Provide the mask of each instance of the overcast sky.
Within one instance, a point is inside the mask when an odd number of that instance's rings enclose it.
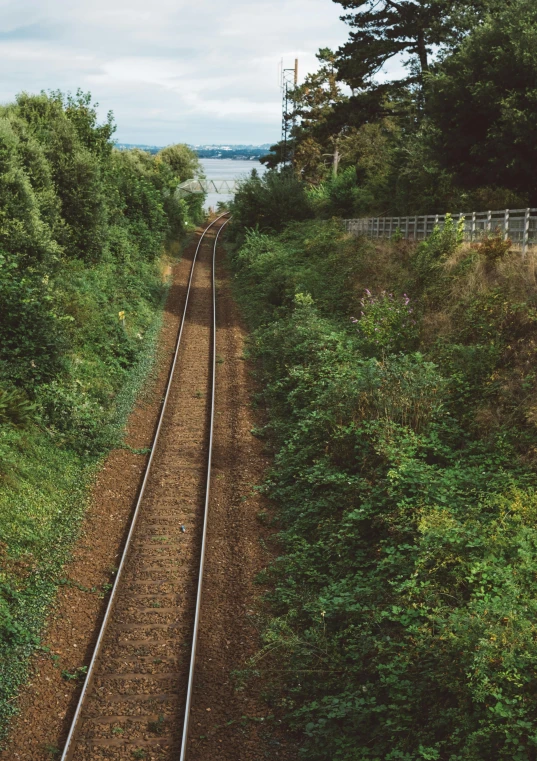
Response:
[[[280,131],[281,107],[277,73],[278,63],[283,57],[286,66],[292,66],[295,57],[299,58],[301,75],[316,68],[315,52],[321,47],[336,48],[348,38],[348,28],[339,18],[344,9],[330,0],[227,0],[41,0],[1,0],[0,51],[3,73],[0,84],[0,102],[10,102],[17,92],[56,89],[75,91],[78,87],[91,91],[103,114],[113,109],[118,127],[116,137],[120,142],[162,145],[182,141],[192,143],[260,143],[277,141]]]

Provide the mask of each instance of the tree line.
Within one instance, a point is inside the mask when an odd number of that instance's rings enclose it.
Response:
[[[287,116],[291,133],[286,152],[283,143],[275,144],[263,161],[270,167],[292,166],[297,177],[314,186],[335,182],[344,197],[340,213],[404,215],[466,209],[479,211],[492,208],[536,206],[537,188],[533,170],[537,131],[534,115],[537,92],[537,6],[530,0],[333,0],[343,7],[350,32],[348,41],[335,52],[327,48],[318,51],[319,69],[291,91],[291,107]],[[385,71],[396,70],[391,77]]]

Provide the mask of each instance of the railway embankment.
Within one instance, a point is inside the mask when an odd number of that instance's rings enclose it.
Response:
[[[535,252],[524,257],[497,233],[471,245],[462,244],[455,222],[419,245],[396,239],[378,242],[347,236],[338,221],[291,221],[281,232],[267,203],[254,222],[257,193],[271,194],[270,184],[277,185],[279,202],[297,190],[289,179],[273,177],[244,188],[234,204],[236,245],[231,253],[236,293],[253,331],[249,343],[261,389],[257,402],[267,410],[268,423],[258,434],[275,457],[265,481],[265,494],[276,509],[281,553],[263,575],[270,588],[263,628],[264,646],[251,663],[252,673],[263,679],[275,706],[285,714],[287,726],[300,734],[303,757],[313,760],[372,758],[489,759],[534,758],[537,707],[535,696],[535,573],[537,453],[535,354],[537,350]],[[249,233],[239,222],[247,214]]]

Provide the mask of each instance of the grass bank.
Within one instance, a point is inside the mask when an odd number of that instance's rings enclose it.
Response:
[[[266,679],[268,700],[279,706],[291,728],[302,737],[302,756],[310,761],[360,760],[531,761],[537,758],[537,602],[537,373],[537,297],[535,257],[525,259],[494,236],[473,248],[461,245],[455,223],[417,247],[401,240],[377,244],[345,236],[337,222],[304,221],[290,224],[282,233],[237,230],[238,246],[230,252],[238,298],[253,329],[250,347],[261,383],[259,402],[266,407],[269,421],[261,434],[275,455],[264,489],[276,505],[282,554],[263,575],[269,586],[263,648],[250,665]]]

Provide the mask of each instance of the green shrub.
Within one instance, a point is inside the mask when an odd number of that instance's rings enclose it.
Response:
[[[263,576],[269,586],[263,648],[252,662],[252,669],[264,679],[267,697],[301,739],[301,756],[309,761],[405,760],[474,761],[533,761],[537,755],[536,647],[537,607],[534,600],[537,492],[537,429],[526,406],[537,385],[525,353],[537,338],[534,301],[518,302],[507,296],[512,282],[475,283],[473,271],[448,267],[460,240],[455,223],[447,224],[419,254],[404,258],[392,242],[374,251],[360,240],[350,244],[333,235],[329,269],[323,257],[307,255],[333,226],[307,222],[277,236],[250,234],[243,248],[232,255],[239,296],[255,327],[250,345],[269,421],[261,433],[274,451],[274,464],[267,476],[264,490],[277,507],[280,552]],[[385,294],[360,297],[365,285],[351,280],[360,277],[375,283],[387,278]],[[353,245],[357,266],[343,282],[340,271],[347,259],[346,245]],[[422,341],[426,322],[444,326],[437,335]],[[318,300],[303,283],[315,284],[323,272]],[[394,295],[406,276],[410,297]],[[275,286],[282,295],[276,308],[269,302]]]
[[[439,276],[441,266],[446,259],[453,254],[463,242],[464,220],[456,221],[447,213],[444,224],[441,228],[437,225],[428,239],[420,244],[415,255],[415,268],[418,275],[424,280]]]
[[[375,202],[374,193],[367,185],[363,186],[358,184],[356,167],[352,166],[345,169],[338,175],[327,180],[318,186],[314,186],[308,189],[308,196],[314,206],[316,213],[319,217],[334,217],[351,218],[366,215]]]
[[[14,382],[23,384],[31,394],[36,384],[46,382],[63,371],[65,365],[66,337],[64,327],[64,321],[55,311],[53,286],[48,276],[36,268],[24,268],[19,257],[0,252],[0,302],[3,316],[0,322],[0,376]]]
[[[250,177],[242,183],[236,193],[230,208],[233,217],[232,230],[239,231],[250,229],[258,229],[262,232],[283,230],[290,221],[303,220],[313,216],[312,208],[307,196],[305,186],[290,171],[284,170],[280,172],[273,170],[267,171],[261,178],[254,169]]]
[[[364,353],[379,355],[384,351],[392,353],[408,347],[417,341],[418,336],[417,317],[410,303],[410,298],[405,294],[399,298],[390,293],[382,292],[376,297],[366,288],[364,295],[360,300],[361,311],[359,319],[352,317],[351,321],[356,325],[361,341],[361,348]]]
[[[9,424],[16,428],[24,428],[29,426],[35,412],[35,406],[25,395],[16,389],[5,389],[0,387],[0,425],[5,424]]]
[[[334,221],[329,223],[319,222],[309,222],[305,224],[291,224],[277,237],[251,230],[244,233],[244,245],[232,253],[233,261],[240,290],[239,295],[251,320],[256,324],[277,314],[281,308],[289,308],[294,302],[295,294],[299,292],[310,294],[318,306],[329,311],[337,310],[343,312],[352,308],[354,294],[354,279],[360,263],[355,254],[353,243],[347,239],[339,223]]]

